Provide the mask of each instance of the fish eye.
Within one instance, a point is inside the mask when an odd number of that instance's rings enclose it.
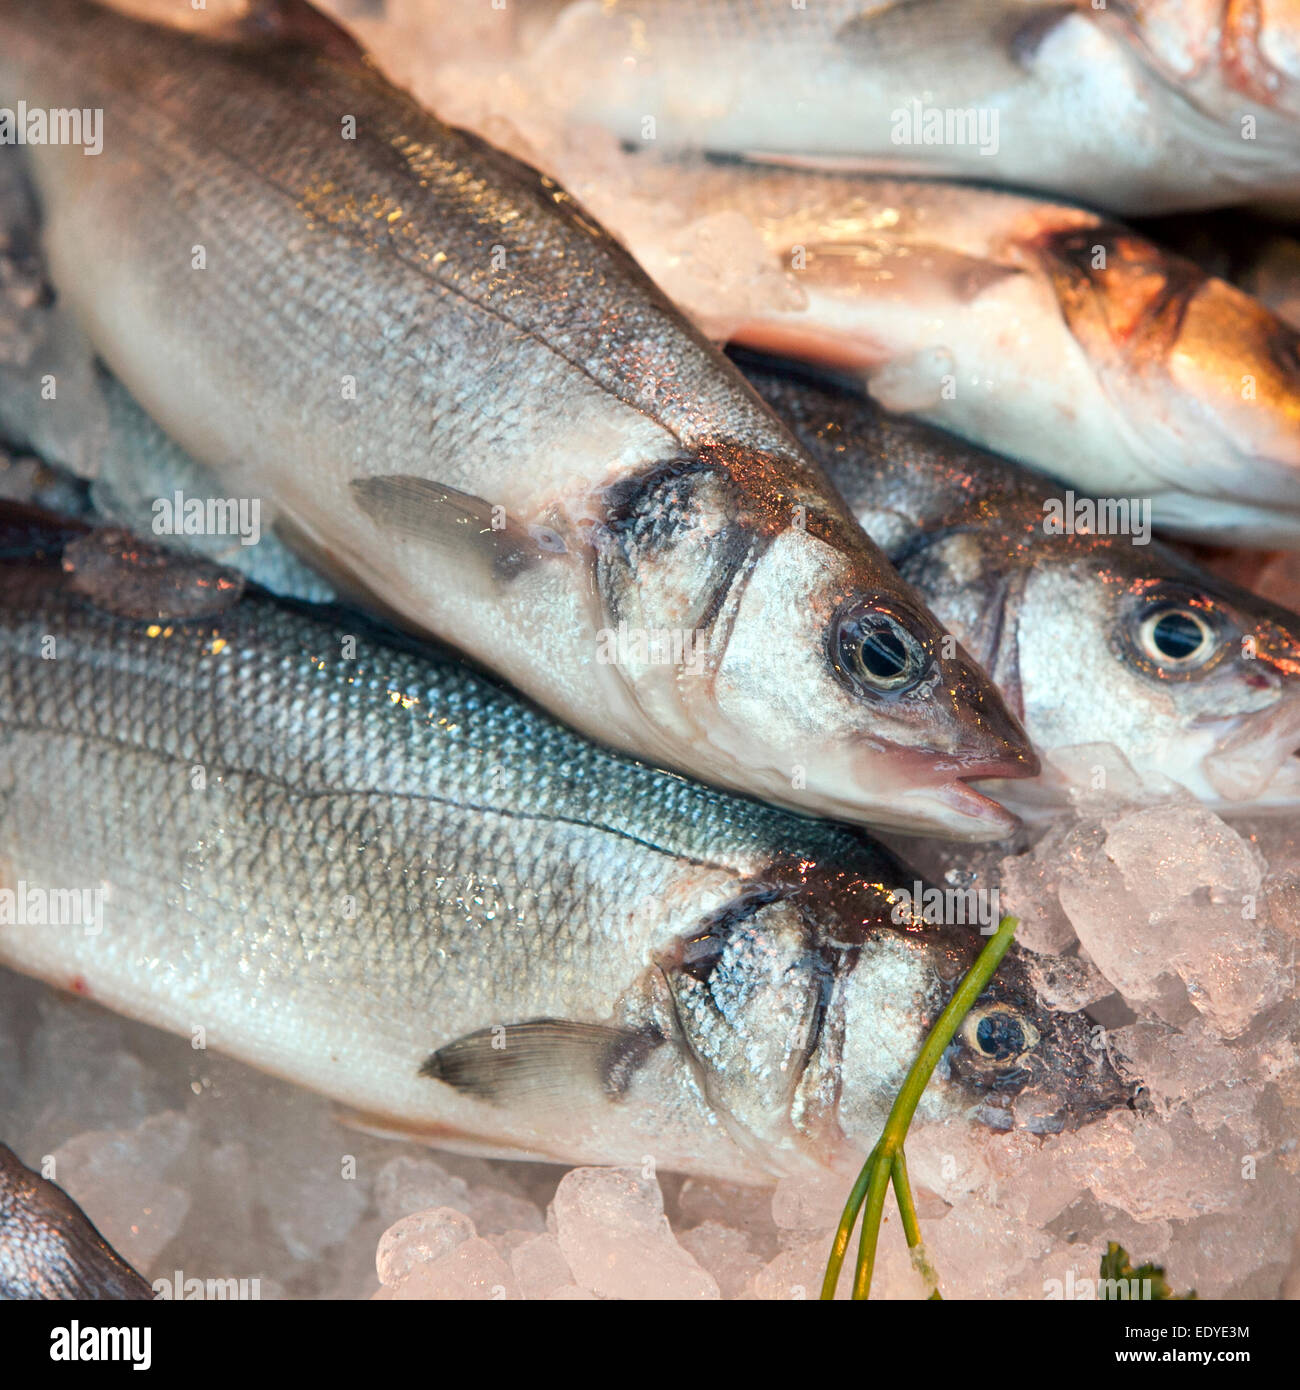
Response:
[[[832,657],[837,673],[857,688],[865,687],[876,692],[898,694],[914,687],[926,672],[929,662],[925,649],[913,634],[894,616],[882,610],[857,603],[837,614],[832,629]]]
[[[1142,618],[1137,634],[1142,655],[1166,671],[1187,671],[1202,667],[1214,654],[1218,646],[1218,633],[1204,615],[1188,606],[1161,606]]]
[[[962,1025],[962,1036],[968,1047],[980,1058],[999,1065],[1016,1061],[1038,1044],[1039,1038],[1037,1030],[1015,1010],[1005,1005],[997,1005],[971,1012]]]

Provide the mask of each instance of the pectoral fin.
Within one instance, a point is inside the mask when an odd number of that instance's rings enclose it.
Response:
[[[432,1054],[421,1067],[420,1075],[448,1084],[461,1093],[499,1105],[530,1101],[589,1101],[596,1096],[615,1101],[624,1094],[634,1073],[664,1040],[658,1033],[632,1031],[561,1019],[540,1019],[478,1031],[449,1043]]]
[[[543,526],[528,526],[506,516],[504,508],[441,483],[412,475],[388,475],[351,480],[350,488],[359,506],[379,527],[399,537],[415,541],[446,553],[449,563],[468,568],[494,584],[509,582],[538,562],[545,555],[565,552],[564,540],[555,532]]]
[[[942,97],[945,102],[976,100],[998,90],[1021,77],[1032,62],[1045,37],[1076,8],[1070,4],[1035,4],[1028,0],[895,0],[891,3],[864,6],[863,11],[840,27],[836,39],[844,50],[861,61],[905,73],[929,63],[929,72],[942,74]]]

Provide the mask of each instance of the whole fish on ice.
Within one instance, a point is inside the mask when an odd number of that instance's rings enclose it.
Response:
[[[283,604],[250,587],[232,604],[214,598],[230,572],[13,506],[0,510],[0,872],[10,902],[72,903],[60,917],[12,908],[0,922],[0,962],[185,1036],[202,1026],[209,1046],[337,1098],[378,1125],[456,1148],[577,1162],[639,1162],[750,1181],[840,1163],[872,1141],[924,1035],[983,941],[976,927],[927,923],[913,875],[859,831],[793,815],[637,765],[597,747],[451,659],[371,634],[349,611]],[[920,1112],[1051,1133],[1128,1103],[1132,1094],[1083,1015],[1056,1011],[1038,1000],[1026,959],[1013,951],[952,1044]]]
[[[29,145],[54,287],[107,363],[165,433],[219,476],[228,496],[265,498],[277,530],[368,601],[461,648],[575,726],[653,763],[812,812],[979,839],[1005,835],[1013,820],[965,779],[1033,774],[1027,743],[988,682],[902,585],[811,463],[737,375],[560,186],[471,135],[444,125],[382,79],[345,34],[299,0],[264,3],[226,40],[136,22],[83,0],[0,0],[0,102],[103,112],[102,150],[92,158],[74,144]]]
[[[747,375],[810,450],[819,457],[854,512],[939,616],[978,657],[1022,720],[1047,768],[1042,778],[1006,791],[1023,812],[1065,803],[1070,779],[1052,755],[1091,745],[1112,744],[1153,792],[1172,780],[1219,809],[1300,804],[1300,616],[1210,574],[1146,532],[1135,513],[1114,513],[1128,529],[1109,534],[1107,513],[1087,512],[1087,503],[1008,462],[925,425],[890,416],[868,398],[758,359],[746,359]]]
[[[843,166],[962,177],[1044,190],[1126,213],[1212,207],[1267,198],[1291,203],[1300,197],[1300,7],[1290,0],[823,0],[795,6],[787,0],[524,0],[510,7],[543,94],[571,121],[603,124],[632,145],[835,162]]]
[[[633,158],[628,191],[579,182],[581,192],[669,293],[715,335],[760,350],[857,373],[886,407],[923,419],[1100,496],[1150,497],[1158,526],[1224,543],[1300,547],[1300,334],[1246,293],[1088,210],[994,190],[933,182],[722,166],[684,167]],[[756,286],[724,285],[692,262],[692,238],[725,216],[761,246]]]

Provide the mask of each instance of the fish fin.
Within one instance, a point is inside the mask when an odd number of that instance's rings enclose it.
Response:
[[[26,1166],[10,1148],[0,1142],[0,1210],[3,1214],[0,1242],[15,1241],[14,1251],[36,1250],[30,1263],[20,1258],[0,1272],[0,1299],[153,1300],[155,1290],[112,1248],[82,1210],[62,1188]]]
[[[63,546],[62,565],[70,590],[81,595],[103,612],[130,620],[188,622],[212,617],[232,607],[242,597],[245,582],[242,573],[197,558],[142,543],[126,530],[103,527],[69,541]]]
[[[904,70],[910,62],[924,62],[931,72],[943,73],[942,98],[946,101],[968,99],[991,92],[1023,76],[1045,37],[1060,21],[1076,10],[1074,4],[1042,5],[1023,0],[894,0],[872,6],[845,22],[837,32],[837,43],[851,55]]]
[[[546,1018],[476,1031],[450,1043],[430,1055],[420,1068],[420,1075],[443,1082],[463,1094],[495,1104],[508,1104],[522,1100],[576,1096],[589,1100],[596,1093],[611,1101],[621,1098],[638,1068],[665,1039],[656,1032],[640,1032],[568,1020]]]
[[[251,0],[248,11],[242,16],[208,31],[212,37],[231,42],[292,44],[306,48],[347,64],[364,64],[367,60],[363,48],[348,30],[305,0]]]
[[[564,539],[548,527],[522,524],[506,517],[504,508],[449,486],[419,476],[398,474],[352,479],[350,489],[360,508],[381,528],[447,552],[465,564],[479,570],[494,584],[510,581],[529,569],[546,553],[565,553]]]
[[[420,1143],[451,1152],[476,1157],[516,1161],[523,1160],[554,1162],[562,1161],[562,1155],[537,1147],[488,1141],[455,1126],[431,1122],[405,1121],[390,1116],[337,1105],[333,1113],[336,1121],[346,1128],[378,1138]]]

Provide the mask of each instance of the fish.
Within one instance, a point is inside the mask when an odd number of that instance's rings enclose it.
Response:
[[[549,0],[515,3],[519,55],[491,62],[488,71],[529,76],[572,125],[600,124],[629,144],[886,172],[940,176],[1035,189],[1127,214],[1202,209],[1251,201],[1293,203],[1300,194],[1300,16],[1294,4],[1206,0],[832,0],[797,6],[785,0],[701,0],[614,0],[566,5]]]
[[[920,879],[859,828],[799,816],[646,767],[587,741],[485,675],[350,610],[279,600],[249,583],[220,613],[141,621],[123,599],[156,581],[158,607],[202,589],[205,562],[151,549],[120,531],[5,504],[0,519],[0,963],[332,1097],[358,1125],[466,1152],[580,1163],[642,1163],[759,1184],[784,1173],[837,1170],[871,1143],[925,1034],[983,943],[969,899],[936,912]],[[1012,952],[947,1052],[919,1113],[1048,1135],[1133,1103],[1135,1081],[1097,1039],[1088,1018],[1046,1004],[1026,956]]]
[[[53,289],[105,363],[165,435],[220,477],[226,498],[267,503],[268,522],[337,589],[465,652],[578,729],[655,764],[808,812],[972,839],[1005,837],[1015,820],[968,785],[970,777],[1034,775],[1029,746],[987,681],[906,590],[815,468],[710,343],[689,326],[623,250],[559,184],[472,135],[445,125],[384,80],[345,33],[300,0],[265,0],[225,39],[144,24],[82,0],[0,0],[0,100],[24,100],[27,111],[103,112],[98,155],[71,144],[28,145]]]
[[[1098,513],[1033,473],[925,424],[892,416],[858,388],[751,355],[742,358],[747,376],[824,466],[854,512],[906,577],[989,671],[1026,728],[1044,764],[1044,775],[1008,799],[1027,817],[1041,819],[1070,802],[1080,779],[1064,759],[1068,749],[1084,750],[1083,771],[1099,766],[1096,745],[1118,748],[1147,796],[1183,788],[1223,813],[1265,807],[1294,808],[1300,799],[1300,616],[1217,576],[1129,520],[1127,531],[1108,530],[1109,513]]]
[[[130,1301],[154,1298],[151,1286],[112,1248],[73,1199],[62,1188],[26,1166],[8,1146],[0,1142],[0,1301],[33,1300],[97,1300]]]
[[[685,226],[674,227],[670,215],[648,218],[618,190],[604,204],[594,182],[581,190],[670,294],[712,331],[741,346],[858,375],[886,408],[929,422],[1101,497],[1148,497],[1158,526],[1172,533],[1225,545],[1300,548],[1300,334],[1249,295],[1117,223],[1081,208],[1002,191],[936,182],[725,166],[691,167],[650,161],[632,181],[642,205],[672,205],[687,212]],[[684,251],[694,233],[730,217],[762,247],[753,283],[723,288]]]
[[[1295,225],[1252,216],[1240,209],[1213,214],[1183,215],[1154,219],[1142,228],[1144,234],[1194,261],[1209,274],[1231,282],[1264,305],[1292,328],[1300,330],[1300,238]]]

